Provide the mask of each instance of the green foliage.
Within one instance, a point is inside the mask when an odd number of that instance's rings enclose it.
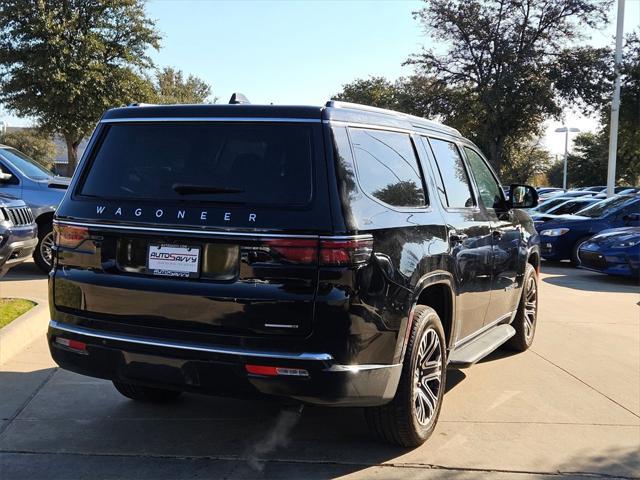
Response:
[[[54,159],[56,155],[56,146],[50,135],[39,130],[35,129],[23,129],[3,134],[0,138],[0,143],[15,148],[41,164],[47,168],[51,168]]]
[[[203,80],[193,75],[185,77],[182,71],[170,67],[167,67],[157,72],[154,83],[155,96],[154,103],[165,104],[195,104],[206,103],[210,101],[211,87]]]
[[[60,133],[67,143],[70,168],[74,168],[77,162],[77,148],[83,138],[90,133],[104,110],[135,101],[145,101],[153,97],[152,87],[140,73],[153,65],[147,53],[149,47],[159,48],[159,36],[152,21],[146,16],[143,0],[3,0],[0,4],[0,100],[10,109],[23,116],[36,118],[40,127],[46,131]]]
[[[399,82],[393,83],[382,77],[370,77],[367,79],[357,79],[350,83],[343,86],[343,91],[333,96],[334,99],[344,101],[383,108],[398,110],[399,104],[399,98],[402,94],[401,86]]]
[[[550,156],[549,152],[533,139],[518,141],[509,141],[506,146],[505,151],[505,161],[501,172],[501,179],[503,184],[507,185],[513,183],[528,183],[532,181],[534,177],[545,172],[549,169],[550,161]]]
[[[442,85],[442,92],[453,94],[447,99],[459,122],[451,123],[477,143],[499,171],[507,161],[509,145],[540,134],[541,125],[546,118],[560,116],[563,98],[602,99],[610,89],[608,78],[603,72],[609,64],[603,59],[608,50],[588,48],[569,49],[567,44],[580,39],[585,27],[599,27],[605,22],[610,0],[556,0],[552,2],[539,2],[516,0],[428,0],[425,7],[415,14],[433,39],[450,47],[443,54],[427,48],[409,60],[419,71]],[[568,72],[571,80],[562,82]]]
[[[621,70],[621,100],[619,114],[619,123],[616,168],[616,184],[636,186],[640,184],[640,40],[637,34],[632,34],[627,37]],[[607,178],[607,173],[610,127],[610,97],[601,103],[600,125],[596,133],[587,132],[579,134],[575,139],[572,153],[568,158],[568,185],[572,186],[605,185]],[[554,186],[562,186],[562,161],[552,166],[547,175]]]

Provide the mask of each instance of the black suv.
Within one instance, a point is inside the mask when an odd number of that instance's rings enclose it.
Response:
[[[529,215],[515,208],[534,207],[538,198],[532,187],[513,185],[507,202],[496,176],[477,148],[452,128],[396,112],[331,101],[323,107],[238,105],[136,106],[108,110],[97,127],[53,223],[56,246],[50,284],[51,321],[48,336],[51,352],[58,365],[75,372],[111,380],[123,395],[142,401],[168,401],[185,391],[224,395],[269,395],[314,405],[363,406],[371,429],[384,440],[407,446],[420,445],[432,433],[441,407],[447,366],[468,367],[503,344],[521,352],[531,345],[536,325],[539,242]]]

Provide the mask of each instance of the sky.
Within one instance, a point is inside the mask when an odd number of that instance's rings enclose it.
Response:
[[[200,77],[211,85],[219,102],[226,102],[233,92],[242,92],[254,103],[299,104],[322,105],[345,84],[359,78],[382,76],[392,79],[412,73],[412,67],[401,64],[424,46],[442,48],[432,43],[411,13],[421,8],[422,2],[415,0],[327,0],[323,1],[307,0],[238,0],[234,1],[150,0],[147,6],[148,15],[154,20],[163,38],[160,50],[149,52],[157,66],[171,66]],[[564,151],[564,137],[552,131],[562,123],[549,121],[543,143],[554,155]],[[640,0],[626,0],[625,32],[637,29],[640,22]],[[596,45],[614,44],[615,26],[615,6],[611,15],[613,21],[605,31],[590,32],[590,43]],[[567,111],[566,124],[586,130],[594,130],[597,121]],[[0,114],[0,118],[8,121],[10,125],[27,125],[30,121]]]

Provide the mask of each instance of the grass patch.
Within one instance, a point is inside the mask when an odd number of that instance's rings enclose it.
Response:
[[[23,299],[0,299],[0,328],[4,327],[16,318],[31,309],[35,304],[34,302]]]

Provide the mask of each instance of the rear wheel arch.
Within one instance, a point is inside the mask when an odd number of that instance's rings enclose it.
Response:
[[[35,220],[39,230],[43,227],[47,226],[53,223],[54,213],[53,211],[49,211],[47,212],[41,213]]]
[[[402,333],[402,347],[399,351],[400,355],[397,360],[402,363],[407,346],[408,334],[411,330],[411,326],[415,310],[418,305],[425,305],[434,309],[440,318],[445,334],[445,340],[447,348],[450,346],[457,330],[457,325],[455,319],[455,295],[453,277],[449,272],[442,271],[440,272],[434,272],[425,276],[418,282],[412,306],[408,316],[406,327]]]
[[[535,250],[531,252],[530,252],[527,259],[527,263],[532,265],[538,274],[540,270],[540,256],[539,251]]]

